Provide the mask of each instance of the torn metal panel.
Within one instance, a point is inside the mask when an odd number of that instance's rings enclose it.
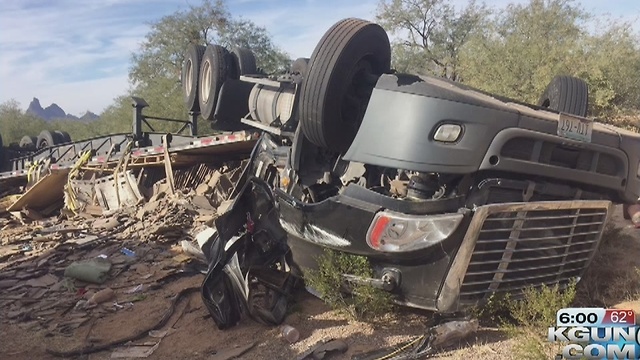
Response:
[[[219,329],[226,329],[237,324],[245,313],[257,321],[270,325],[280,324],[284,320],[288,307],[289,297],[294,288],[296,280],[290,273],[290,268],[286,262],[287,248],[285,231],[278,227],[277,213],[273,196],[264,182],[258,179],[250,179],[234,202],[230,210],[216,220],[217,232],[211,231],[202,235],[204,239],[209,233],[213,237],[203,243],[210,249],[202,248],[209,261],[209,269],[202,286],[202,299]]]
[[[131,170],[122,173],[118,173],[115,179],[113,174],[96,180],[95,189],[98,202],[102,208],[106,211],[116,210],[123,207],[128,207],[135,206],[139,201],[143,199],[136,179]]]
[[[85,180],[71,179],[68,184],[73,188],[74,194],[74,198],[73,201],[67,191],[65,193],[65,198],[64,200],[66,208],[70,208],[83,209],[90,205],[94,205],[95,191],[95,180]]]

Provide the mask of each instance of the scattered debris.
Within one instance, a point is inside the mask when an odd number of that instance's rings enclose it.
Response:
[[[55,276],[50,274],[47,274],[40,277],[28,280],[25,284],[26,285],[32,287],[41,287],[46,288],[51,286],[57,283],[59,279]]]
[[[296,360],[318,360],[325,359],[326,356],[330,356],[334,354],[340,353],[344,353],[348,348],[348,344],[342,340],[331,339],[326,341],[322,341],[319,343],[313,346],[308,350],[296,358]]]
[[[123,254],[129,257],[134,257],[136,256],[135,252],[131,250],[126,248],[123,248],[119,251]]]
[[[116,295],[114,291],[110,288],[106,288],[97,292],[92,296],[88,299],[85,305],[86,308],[89,308],[105,302],[110,301],[116,298]]]
[[[100,345],[93,346],[93,345],[78,349],[66,351],[61,351],[48,348],[47,352],[52,355],[60,357],[72,357],[107,350],[115,346],[138,340],[148,335],[152,330],[158,330],[168,323],[170,318],[174,313],[177,302],[187,295],[200,289],[199,288],[193,287],[184,289],[177,294],[172,300],[169,308],[158,322],[152,326],[122,339],[110,340]]]
[[[436,326],[430,330],[430,340],[429,345],[434,348],[445,347],[470,335],[478,330],[479,324],[477,319],[471,319],[473,320],[453,321],[447,322]]]
[[[451,321],[439,324],[429,329],[428,335],[419,336],[411,340],[388,349],[380,349],[353,356],[351,360],[374,360],[383,359],[406,360],[421,358],[431,355],[437,350],[450,346],[477,331],[479,324],[476,318],[471,320]]]
[[[289,272],[289,267],[285,260],[288,249],[286,242],[286,233],[280,228],[275,226],[277,214],[271,201],[264,201],[265,193],[255,189],[264,186],[259,179],[252,179],[238,196],[231,209],[216,220],[217,231],[210,240],[209,251],[203,251],[208,255],[209,269],[202,285],[202,299],[219,329],[227,329],[237,324],[244,314],[243,309],[247,309],[247,313],[252,319],[270,325],[280,325],[284,319],[289,305],[289,297],[293,290],[297,280]],[[263,205],[257,208],[254,204]]]
[[[294,343],[298,341],[300,336],[299,331],[295,328],[289,325],[284,325],[281,332],[282,336],[290,343]]]
[[[107,217],[109,218],[98,219],[93,222],[93,228],[103,230],[111,230],[119,226],[120,222],[118,218],[116,217]]]
[[[235,346],[231,348],[221,350],[214,353],[209,359],[212,360],[228,360],[237,358],[241,356],[253,348],[257,344],[254,342],[243,346]]]
[[[126,294],[133,294],[138,293],[143,291],[144,287],[143,283],[138,285],[124,292]]]
[[[108,273],[111,269],[112,264],[109,260],[101,258],[95,258],[90,260],[74,262],[66,268],[64,273],[65,277],[68,277],[91,283],[101,284],[105,282],[108,276]]]
[[[64,185],[67,180],[68,171],[56,171],[45,175],[41,178],[23,194],[18,198],[6,210],[12,212],[20,211],[24,209],[43,210],[43,214],[49,212],[49,207],[61,203],[63,199],[63,193]]]
[[[180,242],[182,250],[184,253],[204,261],[206,260],[206,257],[202,250],[193,245],[191,242],[184,240]]]
[[[140,345],[130,346],[125,348],[117,349],[111,354],[111,359],[122,358],[126,358],[124,359],[133,358],[146,358],[150,356],[159,346],[160,342],[147,345]]]

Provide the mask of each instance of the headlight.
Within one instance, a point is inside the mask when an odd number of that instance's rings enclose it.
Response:
[[[423,215],[418,216],[401,214],[387,211],[383,211],[376,214],[368,230],[366,240],[368,245],[373,249],[384,252],[405,252],[425,248],[438,243],[450,236],[457,228],[463,218],[463,214]]]
[[[455,124],[441,124],[437,129],[434,134],[434,140],[442,142],[456,142],[459,138],[462,132],[462,126]]]

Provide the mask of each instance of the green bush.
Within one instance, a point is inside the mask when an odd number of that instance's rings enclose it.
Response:
[[[520,359],[535,359],[552,358],[560,349],[560,344],[547,342],[546,335],[549,327],[555,325],[557,310],[571,306],[576,294],[576,282],[572,282],[563,290],[557,284],[551,287],[545,286],[538,288],[529,288],[525,290],[523,298],[519,300],[507,301],[506,305],[512,321],[501,323],[502,329],[509,335],[519,340],[514,348],[514,355]]]
[[[384,315],[390,311],[392,307],[391,297],[389,293],[368,284],[356,283],[346,283],[343,274],[351,275],[362,278],[373,278],[373,273],[370,263],[366,257],[353,255],[326,249],[323,255],[317,258],[318,270],[306,270],[304,276],[306,285],[315,290],[330,307],[343,313],[355,320],[372,319]]]

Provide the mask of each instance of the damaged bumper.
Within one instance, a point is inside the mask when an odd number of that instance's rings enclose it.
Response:
[[[592,200],[492,204],[465,211],[453,211],[444,215],[422,215],[420,224],[425,224],[431,243],[402,251],[393,251],[372,244],[372,231],[384,231],[387,237],[395,238],[410,237],[422,240],[424,234],[415,236],[415,232],[425,231],[425,225],[412,228],[411,223],[401,220],[380,230],[376,226],[384,213],[381,206],[340,195],[316,204],[303,204],[282,193],[278,193],[280,222],[286,232],[295,270],[301,273],[304,268],[317,268],[316,259],[327,248],[351,254],[367,256],[374,269],[376,279],[359,279],[345,273],[346,280],[365,282],[393,293],[398,303],[412,307],[443,312],[455,312],[484,301],[494,293],[508,292],[517,297],[525,287],[557,284],[563,286],[575,279],[579,279],[588,266],[599,244],[612,203],[608,201]],[[443,227],[433,227],[433,220],[445,219],[450,224]]]

